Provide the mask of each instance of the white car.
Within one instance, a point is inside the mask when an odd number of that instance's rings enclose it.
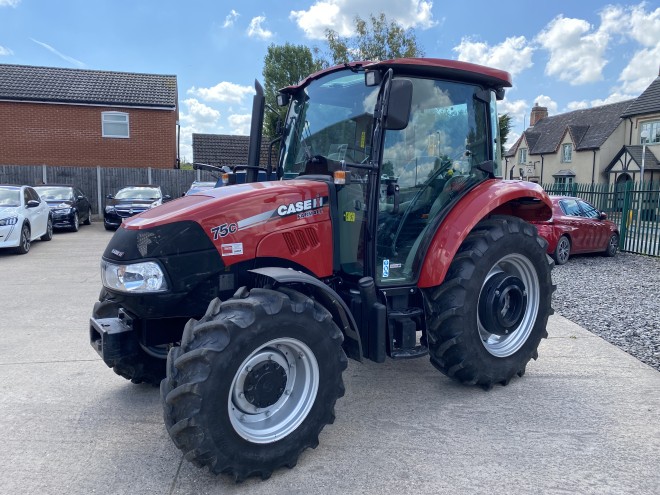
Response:
[[[25,254],[29,251],[32,240],[40,239],[44,241],[51,241],[53,234],[52,220],[49,206],[31,186],[20,186],[0,185],[0,248],[14,248],[18,254]]]

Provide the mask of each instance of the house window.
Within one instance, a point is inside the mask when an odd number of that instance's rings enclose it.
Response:
[[[525,148],[521,148],[519,151],[519,159],[518,163],[521,164],[525,164],[527,161],[527,149]]]
[[[570,144],[564,144],[562,145],[562,149],[561,162],[564,163],[570,163],[572,160],[572,144],[568,143]]]
[[[102,112],[102,136],[110,138],[129,138],[129,117],[128,113],[118,112]]]
[[[640,144],[647,144],[660,143],[660,121],[645,122],[641,126],[640,139]],[[646,136],[646,138],[642,137],[641,136]]]
[[[561,176],[559,177],[555,177],[555,184],[572,185],[574,181],[574,177],[566,176]]]

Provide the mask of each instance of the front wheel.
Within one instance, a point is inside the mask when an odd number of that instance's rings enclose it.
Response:
[[[516,217],[496,216],[479,223],[463,242],[449,268],[443,285],[424,291],[428,320],[428,337],[430,359],[433,365],[446,375],[462,383],[481,386],[487,390],[497,383],[505,385],[516,375],[522,376],[529,361],[538,357],[537,349],[541,339],[547,337],[547,318],[552,314],[551,297],[554,289],[551,278],[552,262],[545,253],[547,243],[539,237],[534,227]]]
[[[78,212],[74,212],[74,214],[71,226],[71,231],[74,232],[78,232],[79,228],[80,228],[80,224]]]
[[[15,249],[17,254],[26,254],[29,252],[31,245],[31,231],[29,225],[23,224],[21,228],[20,236],[19,241],[19,245]]]
[[[564,265],[568,260],[570,256],[571,245],[570,241],[567,237],[562,235],[558,241],[557,245],[553,254],[553,257],[557,265]]]
[[[238,480],[254,475],[267,479],[275,469],[284,466],[292,468],[303,450],[317,447],[320,431],[334,420],[334,404],[344,393],[342,374],[348,363],[341,345],[344,337],[328,311],[321,305],[299,292],[285,288],[240,290],[232,299],[222,302],[218,299],[212,301],[205,315],[199,321],[191,320],[186,326],[180,347],[172,349],[168,357],[167,376],[161,383],[161,395],[167,429],[177,447],[185,453],[187,458],[200,467],[207,466],[215,474],[228,473]]]
[[[618,234],[612,234],[609,239],[607,248],[605,252],[604,253],[605,256],[609,257],[613,257],[616,255],[618,248],[619,242],[619,238]]]
[[[52,240],[53,236],[53,227],[52,218],[49,216],[47,223],[47,225],[46,232],[39,238],[43,241],[48,241]]]
[[[85,225],[91,225],[92,221],[92,211],[91,206],[88,210],[87,216],[84,222],[82,223]]]

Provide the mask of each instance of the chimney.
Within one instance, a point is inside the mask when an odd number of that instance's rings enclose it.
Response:
[[[540,107],[536,102],[531,111],[530,120],[530,127],[532,127],[540,120],[548,116],[548,112],[547,107]]]

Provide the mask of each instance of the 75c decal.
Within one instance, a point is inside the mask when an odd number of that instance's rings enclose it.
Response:
[[[238,230],[237,223],[226,223],[212,228],[210,230],[213,235],[213,239],[214,241],[218,239],[234,233]]]

